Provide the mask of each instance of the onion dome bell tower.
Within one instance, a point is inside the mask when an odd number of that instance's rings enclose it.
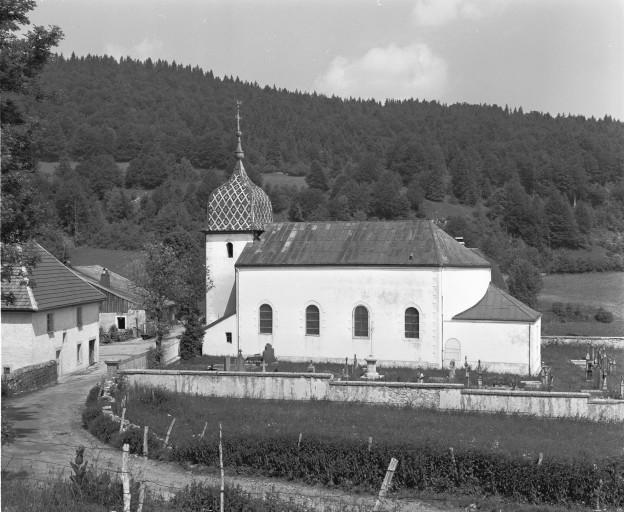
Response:
[[[235,301],[235,263],[247,243],[252,242],[259,237],[266,224],[272,222],[272,206],[268,195],[258,186],[253,183],[247,175],[243,164],[244,154],[241,141],[240,118],[240,102],[236,103],[236,130],[237,144],[235,152],[236,162],[234,169],[228,181],[213,191],[209,197],[207,211],[207,227],[203,230],[206,236],[206,265],[208,274],[213,286],[206,291],[206,323],[210,324],[220,319],[229,311],[228,304]]]

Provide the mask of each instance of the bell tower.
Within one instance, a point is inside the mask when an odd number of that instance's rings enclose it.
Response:
[[[206,323],[210,324],[230,313],[236,304],[235,287],[235,263],[246,245],[250,243],[262,233],[266,224],[272,222],[272,206],[269,198],[263,190],[252,182],[246,173],[243,164],[244,154],[241,141],[240,118],[240,110],[241,102],[236,102],[236,130],[237,144],[235,152],[236,162],[234,169],[228,181],[213,191],[209,197],[207,211],[207,226],[203,231],[206,237],[206,267],[213,286],[206,291]]]

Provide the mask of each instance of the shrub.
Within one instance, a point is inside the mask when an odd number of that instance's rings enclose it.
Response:
[[[88,423],[88,431],[104,442],[110,442],[113,435],[119,431],[119,424],[111,419],[110,417],[103,414],[100,414]]]
[[[613,314],[609,311],[606,310],[602,308],[599,308],[594,317],[596,321],[603,323],[611,323],[613,320]]]

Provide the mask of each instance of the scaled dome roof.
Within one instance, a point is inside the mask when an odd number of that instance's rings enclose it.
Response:
[[[237,160],[234,170],[227,182],[219,187],[210,194],[207,209],[208,225],[206,231],[263,231],[266,224],[272,222],[272,205],[268,196],[261,188],[253,183],[246,173],[242,162],[244,155],[241,144],[240,117],[238,109],[241,103],[237,103],[237,129],[236,133],[237,139],[237,147],[235,153]]]

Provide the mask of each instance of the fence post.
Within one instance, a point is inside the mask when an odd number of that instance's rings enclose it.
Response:
[[[129,475],[128,466],[129,444],[124,442],[123,446],[122,459],[122,470],[121,477],[122,475],[123,495],[123,512],[130,512],[131,501],[130,488],[130,480]]]
[[[139,491],[138,504],[136,512],[142,512],[144,502],[145,492],[145,485],[143,481],[140,484]]]
[[[121,419],[119,431],[120,435],[123,431],[124,424],[125,418],[126,410],[125,406],[122,410],[122,414]]]
[[[390,485],[395,471],[398,464],[398,460],[393,457],[390,462],[379,493],[378,498],[375,504],[373,511],[378,512],[381,506],[381,500],[385,498],[387,492]]]
[[[222,427],[220,422],[219,425],[219,460],[221,476],[220,495],[220,512],[224,512],[224,475],[223,460],[222,437]]]
[[[147,458],[148,456],[148,436],[149,426],[145,425],[147,426],[144,426],[143,445],[143,456]]]
[[[369,436],[368,439],[368,451],[370,454],[372,447],[373,440],[372,436]]]
[[[200,436],[200,439],[203,439],[204,437],[207,426],[207,422],[206,421],[201,434]]]
[[[297,448],[299,451],[300,447],[300,446],[302,438],[302,433],[300,432],[298,440]]]
[[[176,420],[175,417],[174,417],[168,429],[165,440],[164,441],[164,446],[167,447],[168,445],[169,440],[171,432]]]

